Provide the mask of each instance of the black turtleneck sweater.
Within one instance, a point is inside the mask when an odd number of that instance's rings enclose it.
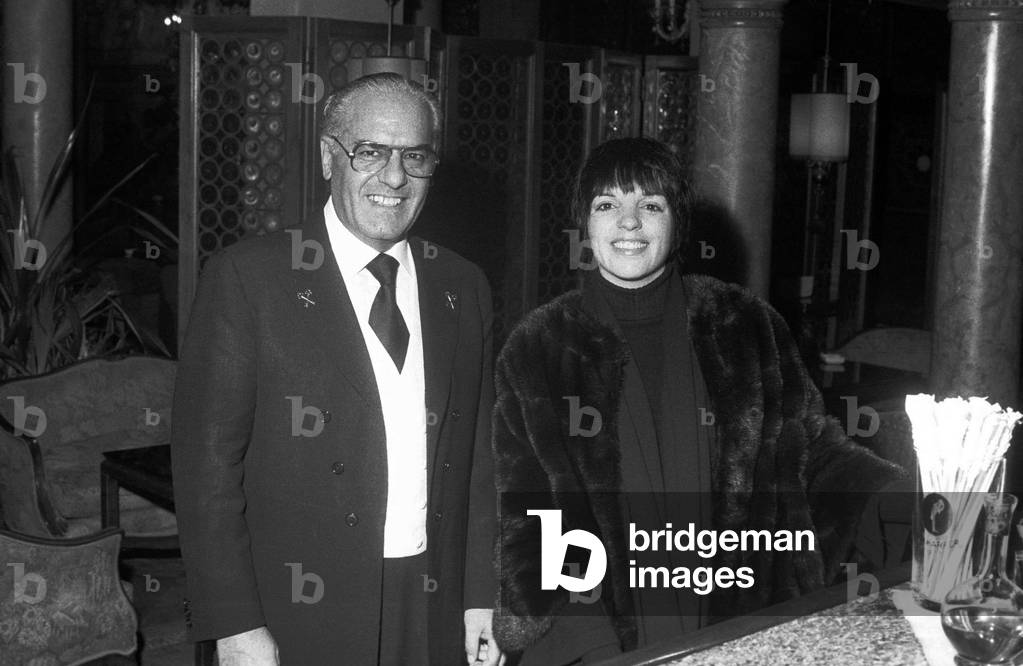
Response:
[[[616,286],[597,274],[589,283],[606,302],[629,349],[646,398],[654,431],[645,435],[623,430],[620,434],[621,464],[624,512],[628,522],[655,526],[670,522],[679,526],[691,522],[705,526],[704,511],[710,505],[703,500],[709,489],[708,433],[701,433],[698,418],[704,392],[697,388],[699,370],[686,332],[685,301],[676,266],[670,261],[662,274],[646,285],[633,289]],[[700,627],[705,612],[700,598],[689,590],[636,588],[633,592],[633,604],[642,645]],[[671,553],[647,556],[642,566],[697,567],[706,564],[694,553]],[[633,413],[633,423],[643,420]]]
[[[617,286],[608,281],[600,274],[594,282],[609,305],[624,335],[646,391],[655,426],[659,428],[661,424],[661,407],[660,390],[663,381],[664,341],[664,317],[668,294],[668,281],[672,278],[675,268],[670,261],[662,274],[649,284],[633,289]]]

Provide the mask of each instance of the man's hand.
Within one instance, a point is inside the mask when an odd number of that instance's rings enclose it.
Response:
[[[465,634],[465,647],[467,663],[472,664],[480,663],[486,666],[503,666],[506,659],[493,637],[492,632],[493,609],[469,609],[464,612]],[[481,647],[480,639],[484,640],[486,644]]]
[[[268,629],[264,626],[239,634],[217,640],[217,649],[219,666],[279,666],[278,648]]]

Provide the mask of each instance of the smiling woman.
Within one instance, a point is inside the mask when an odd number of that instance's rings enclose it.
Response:
[[[576,219],[590,243],[601,276],[613,284],[626,288],[638,288],[650,283],[663,272],[670,258],[679,252],[688,229],[691,200],[689,185],[682,176],[682,165],[666,145],[646,138],[606,142],[593,151],[579,175],[573,203]]]
[[[523,654],[521,665],[586,663],[700,628],[711,620],[750,611],[825,585],[845,560],[867,496],[901,475],[901,471],[848,439],[837,422],[823,414],[821,401],[779,313],[745,289],[704,276],[684,275],[678,257],[689,227],[690,196],[680,163],[668,146],[649,139],[619,139],[597,146],[580,172],[573,201],[576,221],[587,237],[597,270],[588,271],[581,287],[529,313],[511,334],[497,361],[493,436],[501,515],[498,544],[499,608],[494,627],[499,646]],[[704,577],[695,593],[691,585],[649,586],[634,584],[629,532],[670,525],[688,525],[695,533],[769,535],[829,535],[819,549],[731,542],[705,557],[693,549],[661,549],[650,570],[688,572],[710,569],[756,575],[756,585]],[[526,511],[549,507],[562,510],[562,531],[585,530],[596,535],[607,551],[607,572],[600,586],[585,594],[591,601],[580,605],[563,589],[538,588],[541,548],[539,527]],[[854,487],[861,493],[851,501],[828,494]]]
[[[611,283],[624,288],[637,288],[647,285],[663,273],[671,247],[673,223],[665,197],[660,194],[650,194],[634,189],[629,193],[616,186],[609,191],[595,197],[592,203],[587,227],[592,249],[602,276]]]

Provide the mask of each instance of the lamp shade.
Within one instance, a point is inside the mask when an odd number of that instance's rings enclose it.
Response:
[[[351,58],[347,66],[349,80],[353,80],[362,76],[384,72],[396,73],[411,81],[425,85],[424,81],[427,69],[427,63],[424,59],[395,56],[371,56],[363,58]]]
[[[849,103],[845,94],[831,93],[814,93],[792,95],[790,122],[790,137],[789,152],[793,157],[818,161],[839,162],[844,161],[848,158],[849,146]]]
[[[791,98],[789,154],[794,158],[807,159],[810,154],[810,94],[794,94]]]

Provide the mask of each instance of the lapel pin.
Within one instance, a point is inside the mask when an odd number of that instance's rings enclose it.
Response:
[[[311,305],[316,305],[315,301],[311,299],[311,289],[306,289],[297,293],[297,297],[303,301],[304,301],[303,305],[306,309]]]
[[[455,310],[455,308],[457,301],[457,294],[451,291],[445,291],[445,296],[448,302],[448,306],[451,310]]]

